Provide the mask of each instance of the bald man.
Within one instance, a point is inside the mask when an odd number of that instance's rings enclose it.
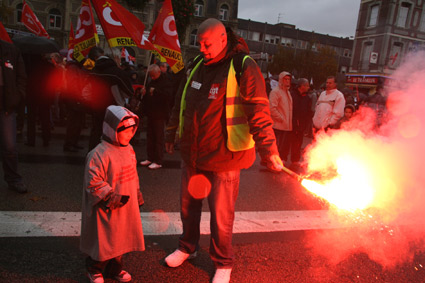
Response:
[[[166,151],[172,153],[177,127],[179,131],[181,155],[183,160],[181,187],[181,217],[184,233],[180,236],[178,249],[164,259],[169,267],[177,267],[186,260],[195,256],[199,246],[202,199],[207,197],[211,214],[211,230],[210,255],[216,268],[213,283],[229,282],[234,259],[232,247],[232,234],[235,204],[239,188],[240,169],[250,168],[256,157],[256,146],[262,160],[270,169],[278,171],[282,169],[282,164],[277,151],[264,80],[262,75],[255,61],[245,55],[249,53],[246,43],[231,32],[227,32],[223,24],[215,19],[207,19],[198,27],[198,39],[201,54],[189,68],[189,78],[181,84],[166,132]],[[210,194],[199,195],[198,188],[207,188]],[[203,180],[201,185],[192,186],[194,178]],[[239,66],[241,73],[239,80],[234,72]]]

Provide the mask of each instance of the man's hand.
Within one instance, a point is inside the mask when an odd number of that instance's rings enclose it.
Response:
[[[166,152],[169,154],[173,154],[174,152],[174,143],[170,143],[166,142],[165,145]]]
[[[269,162],[267,162],[267,167],[272,170],[277,171],[282,171],[283,165],[283,163],[279,155],[277,154],[273,154],[275,155],[271,155],[270,158]]]

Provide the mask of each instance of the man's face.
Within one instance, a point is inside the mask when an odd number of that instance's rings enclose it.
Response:
[[[304,84],[302,84],[299,88],[299,92],[302,94],[307,93],[310,87],[308,83]]]
[[[150,72],[149,73],[149,74],[152,80],[155,80],[159,78],[161,74],[161,71],[158,71],[154,70]]]
[[[167,71],[167,66],[165,65],[161,65],[159,66],[162,73],[166,73]]]
[[[331,78],[329,79],[327,79],[326,84],[326,90],[331,90],[336,89],[336,84],[335,79]]]
[[[284,86],[284,87],[289,88],[291,84],[291,76],[285,76],[279,80],[279,83]]]
[[[198,35],[198,42],[200,46],[200,51],[203,55],[206,62],[218,56],[227,45],[227,37],[225,33],[218,27],[212,27],[203,33]]]

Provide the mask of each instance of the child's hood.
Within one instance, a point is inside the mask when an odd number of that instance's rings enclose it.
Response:
[[[103,125],[103,132],[102,139],[114,145],[120,146],[117,135],[117,130],[119,123],[125,119],[133,118],[136,125],[133,129],[133,136],[137,129],[139,122],[139,117],[124,107],[120,106],[110,105],[106,110]]]

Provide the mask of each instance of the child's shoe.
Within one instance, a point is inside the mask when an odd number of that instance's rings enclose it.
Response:
[[[131,281],[132,277],[131,276],[127,271],[123,270],[118,274],[118,275],[114,277],[114,279],[120,282],[127,282]]]
[[[88,272],[87,275],[87,276],[89,279],[91,283],[104,283],[104,279],[102,274],[101,273],[93,274],[92,274]]]

